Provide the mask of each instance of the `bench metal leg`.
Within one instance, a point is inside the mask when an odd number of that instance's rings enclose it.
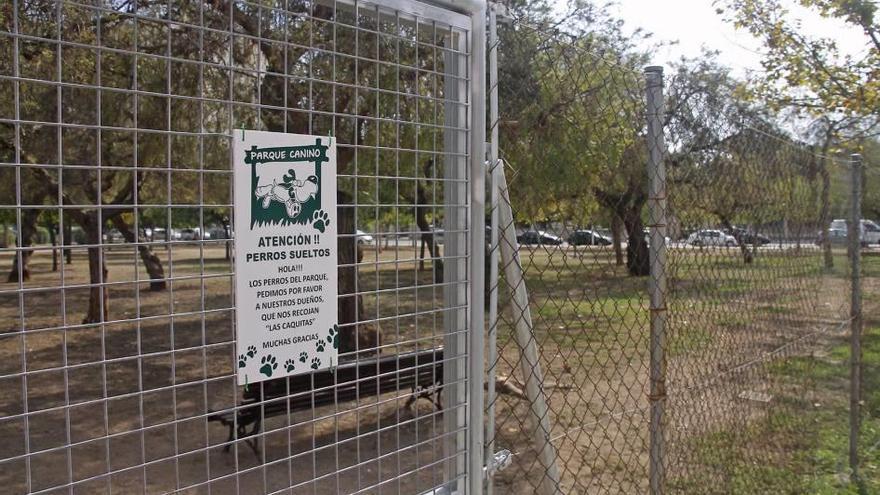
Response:
[[[259,448],[259,437],[258,435],[261,429],[262,424],[262,420],[260,416],[257,416],[255,420],[254,425],[250,432],[243,436],[246,437],[252,437],[247,440],[248,445],[250,446],[258,460],[261,464],[265,462],[262,453]]]
[[[443,411],[442,401],[441,403],[442,386],[439,386],[434,390],[427,388],[420,391],[415,387],[413,387],[413,392],[405,404],[405,408],[409,408],[420,398],[425,398],[431,401],[432,405],[439,411]]]
[[[233,423],[228,423],[227,425],[229,433],[228,436],[227,443],[223,449],[225,453],[228,453],[230,450],[233,442],[235,438],[234,430],[235,428]]]
[[[250,447],[254,453],[258,461],[262,464],[265,463],[261,452],[259,449],[259,441],[257,437],[250,439],[246,440],[246,442]]]

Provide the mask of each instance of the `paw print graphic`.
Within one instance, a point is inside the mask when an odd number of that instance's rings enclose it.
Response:
[[[319,340],[315,342],[316,350],[316,352],[324,352],[325,348],[325,343],[323,340]]]
[[[243,369],[246,365],[247,357],[245,354],[240,354],[238,357],[238,367]]]
[[[285,366],[285,370],[289,373],[293,372],[295,368],[295,363],[294,359],[287,359],[284,365]]]
[[[312,222],[313,227],[321,233],[324,233],[326,228],[330,223],[329,215],[325,211],[321,210],[314,211]]]
[[[329,346],[331,344],[334,349],[338,349],[339,339],[338,329],[338,325],[334,324],[332,328],[329,329],[328,335],[326,339]]]
[[[308,356],[307,352],[301,352],[299,356],[299,361],[303,363],[306,363]]]
[[[261,362],[262,366],[260,367],[259,371],[268,377],[271,377],[274,371],[278,365],[275,357],[271,355],[268,355],[261,358]]]
[[[311,360],[311,364],[310,366],[313,370],[317,370],[319,367],[321,363],[320,359],[317,357],[316,357]]]
[[[256,355],[257,351],[256,347],[252,345],[250,345],[249,347],[248,345],[247,353],[246,353],[249,358],[253,358]]]

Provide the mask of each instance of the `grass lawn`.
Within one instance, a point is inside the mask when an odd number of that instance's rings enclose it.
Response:
[[[669,253],[667,346],[670,440],[668,470],[671,483],[692,492],[725,493],[736,488],[736,482],[721,480],[715,464],[728,464],[734,469],[756,473],[790,446],[752,452],[749,459],[734,459],[730,451],[709,444],[737,445],[733,441],[751,428],[760,437],[767,428],[748,426],[793,407],[780,399],[795,390],[805,390],[808,384],[788,383],[771,375],[772,365],[799,357],[824,341],[827,328],[844,318],[848,295],[843,251],[836,251],[836,270],[823,270],[820,250],[808,245],[802,249],[762,249],[752,264],[744,265],[738,249],[704,249],[672,248]],[[647,413],[649,338],[648,278],[627,276],[624,267],[615,266],[610,248],[579,250],[539,247],[520,250],[529,296],[532,322],[545,383],[565,385],[546,389],[563,488],[570,493],[618,492],[639,493],[647,490]],[[517,452],[515,466],[495,476],[499,493],[527,493],[545,473],[527,435],[531,424],[527,401],[503,394],[496,401],[496,446]],[[513,339],[513,325],[518,315],[507,302],[502,285],[499,334],[500,375],[522,376],[519,348]],[[768,406],[747,397],[773,396]],[[753,483],[744,492],[762,492],[763,484]],[[782,347],[785,351],[767,356]]]
[[[829,336],[824,346],[806,353],[770,362],[766,367],[768,379],[785,386],[776,388],[787,392],[774,397],[775,404],[750,422],[731,428],[719,428],[684,441],[682,449],[692,453],[687,457],[694,463],[675,473],[670,479],[672,491],[683,493],[774,493],[857,494],[880,493],[880,316],[880,256],[866,256],[864,260],[864,304],[865,326],[863,341],[863,421],[860,440],[861,474],[859,481],[851,477],[848,462],[849,436],[849,396],[850,352],[848,332]],[[843,272],[839,262],[836,271]]]
[[[838,252],[835,271],[822,270],[820,250],[810,246],[801,250],[764,250],[751,265],[743,264],[737,249],[671,249],[668,282],[669,487],[690,493],[797,493],[843,489],[846,469],[846,341],[841,332],[816,332],[843,317],[849,300],[843,251]],[[159,420],[150,429],[157,439],[134,439],[131,448],[89,436],[89,452],[76,452],[73,477],[98,476],[111,460],[127,468],[145,461],[116,454],[131,451],[163,460],[170,455],[174,428],[185,419],[196,426],[178,431],[177,443],[193,446],[191,458],[119,481],[119,488],[144,486],[161,491],[180,472],[200,483],[208,477],[202,465],[225,469],[258,462],[243,446],[238,456],[222,453],[226,430],[205,420],[208,412],[234,407],[242,392],[234,383],[234,346],[231,267],[221,247],[178,246],[159,252],[172,283],[167,291],[151,293],[133,248],[108,250],[110,322],[102,326],[79,325],[88,302],[86,252],[74,251],[74,263],[52,273],[48,252],[39,252],[32,261],[33,277],[20,297],[17,284],[0,284],[0,377],[6,376],[8,390],[21,390],[22,353],[26,359],[31,448],[48,452],[35,456],[33,475],[52,485],[59,428],[65,427],[66,401],[77,404],[69,421],[74,435],[93,435],[93,419],[120,433],[147,428],[131,421],[143,415]],[[643,492],[647,489],[649,316],[646,277],[629,277],[624,267],[615,265],[611,249],[521,249],[533,324],[564,492]],[[293,444],[297,452],[312,452],[315,446],[348,441],[342,460],[363,464],[339,478],[354,487],[363,479],[430,464],[404,491],[428,487],[442,453],[439,442],[423,442],[441,436],[442,413],[423,403],[410,419],[401,407],[410,392],[403,391],[344,404],[319,419],[309,415],[273,418],[267,426],[266,455],[281,460]],[[366,319],[383,333],[382,355],[443,344],[444,288],[432,280],[430,262],[420,271],[415,247],[368,251],[357,273]],[[495,475],[496,493],[531,493],[545,472],[533,448],[528,401],[503,393],[497,397],[495,447],[515,451],[514,465]],[[520,351],[512,335],[516,318],[503,286],[499,297],[498,374],[522,378]],[[0,445],[0,459],[19,454],[22,443],[24,398],[11,394],[0,398],[0,415],[16,418],[0,424],[14,440]],[[880,423],[865,419],[865,486],[878,491],[876,471]],[[866,257],[866,315],[880,308],[880,257]],[[872,367],[880,365],[880,321],[870,319],[865,358]],[[870,396],[875,380],[866,369],[867,410],[880,417],[880,396]],[[339,462],[333,449],[323,449],[315,469],[327,469]],[[0,472],[0,482],[13,487],[23,482],[21,471]],[[280,463],[267,482],[287,483],[287,465]],[[380,461],[383,446],[400,445],[399,453]],[[262,478],[243,484],[257,494]],[[0,267],[12,263],[9,254],[0,257]]]

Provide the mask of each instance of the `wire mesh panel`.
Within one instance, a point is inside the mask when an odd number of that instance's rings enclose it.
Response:
[[[464,476],[464,424],[448,418],[463,418],[466,353],[469,159],[470,17],[416,2],[206,1],[11,1],[0,13],[0,259],[4,272],[0,288],[0,478],[4,493],[420,493]],[[335,369],[237,387],[234,321],[230,136],[243,128],[334,137],[338,144],[339,320],[339,362]],[[273,366],[310,367],[301,356],[282,356]]]
[[[493,448],[513,451],[512,466],[493,475],[495,493],[637,493],[646,491],[647,409],[648,310],[645,287],[648,254],[643,222],[646,144],[642,60],[602,52],[605,41],[600,33],[570,32],[517,19],[510,25],[499,26],[499,121],[502,193],[497,208],[511,213],[499,215],[500,278],[495,285],[498,295],[497,321],[489,330],[497,335],[497,357],[489,362],[496,395],[488,397],[489,414],[494,418]],[[532,380],[540,382],[537,396],[529,391]]]
[[[810,368],[821,364],[823,347],[849,330],[849,266],[846,227],[850,161],[826,155],[791,138],[771,117],[736,97],[732,79],[720,78],[708,81],[695,72],[679,70],[666,86],[666,171],[668,175],[669,204],[666,213],[669,257],[665,272],[669,280],[666,302],[668,313],[665,354],[668,363],[666,439],[669,451],[662,461],[670,491],[683,493],[704,492],[801,492],[807,489],[792,466],[813,433],[804,413],[827,400],[816,392]]]
[[[490,490],[502,493],[806,493],[813,461],[802,461],[810,441],[808,413],[828,398],[817,391],[815,368],[832,359],[823,349],[842,340],[849,327],[850,265],[846,249],[850,162],[794,139],[790,123],[744,97],[740,83],[708,60],[684,61],[665,85],[660,67],[650,67],[617,28],[594,25],[587,9],[555,22],[539,22],[513,13],[508,23],[499,26],[497,127],[500,158],[491,174],[498,190],[493,212],[492,259],[499,259],[498,276],[490,281],[490,347],[487,403],[489,452],[510,449],[514,466],[491,473]]]

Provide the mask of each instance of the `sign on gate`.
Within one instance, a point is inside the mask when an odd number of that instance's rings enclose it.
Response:
[[[253,131],[235,131],[233,138],[235,249],[235,270],[238,384],[246,384],[332,367],[337,358],[339,335],[337,320],[336,150],[332,137]]]

